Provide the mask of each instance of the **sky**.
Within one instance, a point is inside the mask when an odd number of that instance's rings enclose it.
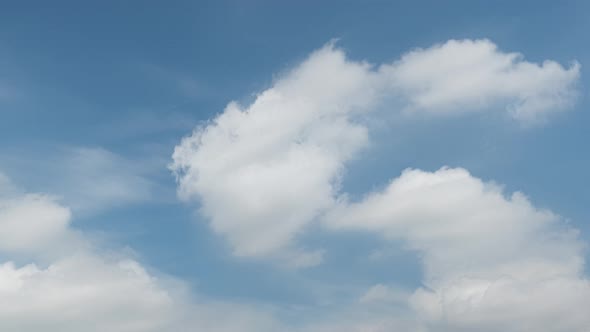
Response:
[[[590,233],[590,149],[588,85],[590,6],[586,1],[265,1],[26,1],[0,1],[0,331],[56,331],[368,332],[513,331],[583,332],[590,330],[590,271],[586,266]]]

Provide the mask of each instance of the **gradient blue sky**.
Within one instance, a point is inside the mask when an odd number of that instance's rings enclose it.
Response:
[[[414,254],[367,232],[331,233],[319,228],[304,233],[299,242],[326,249],[323,265],[307,269],[286,269],[264,259],[235,257],[224,238],[212,231],[195,203],[178,200],[175,178],[168,168],[174,147],[198,125],[222,112],[232,99],[248,105],[258,93],[270,87],[274,80],[333,39],[351,60],[378,63],[392,62],[408,51],[456,39],[490,39],[501,51],[522,53],[526,61],[539,63],[549,58],[567,67],[575,61],[581,64],[577,103],[567,111],[558,113],[544,124],[527,127],[505,118],[478,113],[441,119],[417,118],[401,125],[386,119],[371,135],[375,142],[347,167],[341,189],[355,199],[379,188],[408,167],[434,172],[443,165],[466,168],[474,177],[503,184],[506,192],[523,191],[536,206],[552,210],[580,231],[582,242],[590,237],[590,176],[588,85],[590,53],[586,38],[590,27],[590,3],[583,1],[326,1],[68,1],[0,1],[0,171],[26,192],[40,192],[60,196],[60,203],[72,209],[72,228],[84,231],[110,249],[128,251],[149,270],[179,278],[200,294],[219,299],[303,307],[321,302],[323,298],[346,299],[375,284],[387,282],[410,288],[420,287],[422,270]],[[376,250],[390,250],[387,260],[376,261],[366,258]],[[25,263],[26,259],[15,257],[13,261]]]

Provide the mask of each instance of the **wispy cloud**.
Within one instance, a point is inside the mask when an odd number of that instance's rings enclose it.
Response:
[[[155,199],[154,193],[159,187],[158,183],[152,179],[157,171],[157,167],[164,167],[148,159],[130,159],[101,148],[91,147],[62,147],[48,146],[43,150],[39,150],[37,154],[21,155],[17,158],[3,158],[3,162],[12,176],[21,180],[29,188],[33,188],[38,191],[51,193],[78,213],[88,214],[128,205],[151,201]],[[167,192],[163,189],[161,195]]]
[[[194,99],[204,96],[210,93],[209,87],[201,82],[196,78],[181,72],[176,71],[162,66],[151,63],[141,63],[140,68],[144,73],[147,76],[158,82],[165,89],[174,91],[185,97]]]

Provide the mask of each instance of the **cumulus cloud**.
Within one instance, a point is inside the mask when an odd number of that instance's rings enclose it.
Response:
[[[146,332],[177,331],[186,332],[201,330],[218,332],[241,331],[275,331],[277,323],[269,312],[259,308],[249,307],[244,304],[218,301],[208,299],[196,300],[189,297],[189,292],[176,281],[167,282],[165,278],[152,276],[138,262],[125,258],[115,259],[92,253],[85,253],[69,256],[54,262],[45,268],[30,264],[18,267],[12,262],[0,263],[0,329],[7,332],[52,331],[68,332],[83,331]]]
[[[217,332],[250,331],[276,331],[279,324],[271,314],[270,310],[244,304],[201,298],[192,298],[189,292],[181,282],[164,276],[154,276],[136,261],[128,258],[114,257],[86,252],[65,257],[44,268],[31,264],[18,267],[12,262],[0,263],[0,330],[10,332],[56,331],[65,332],[83,331],[146,332],[177,331],[186,332],[201,330]]]
[[[332,206],[339,195],[339,183],[346,165],[369,142],[368,129],[363,120],[374,110],[393,99],[406,110],[447,114],[475,110],[507,110],[520,121],[531,121],[570,106],[575,96],[573,86],[579,76],[579,64],[566,69],[551,60],[540,65],[527,62],[517,53],[504,53],[488,40],[451,41],[444,44],[410,52],[397,61],[379,66],[347,59],[345,53],[331,43],[313,53],[302,63],[275,81],[271,87],[258,95],[252,104],[243,107],[232,101],[215,119],[199,126],[175,148],[171,168],[177,176],[180,198],[199,200],[201,213],[208,219],[213,230],[228,240],[236,255],[254,257],[272,257],[292,265],[305,266],[319,263],[322,257],[318,251],[305,251],[294,244],[294,238]]]
[[[75,331],[151,332],[170,331],[193,331],[197,329],[222,332],[243,330],[250,331],[274,331],[275,320],[264,310],[249,308],[243,304],[203,299],[193,299],[183,283],[170,277],[149,273],[138,261],[119,253],[107,253],[102,251],[80,232],[71,228],[71,212],[54,199],[46,195],[23,193],[4,176],[0,176],[0,257],[17,257],[31,263],[19,264],[10,260],[0,261],[0,330],[9,332],[56,331],[66,332]]]
[[[355,314],[346,319],[338,319],[324,315],[295,324],[280,319],[278,313],[280,308],[274,306],[215,299],[195,294],[181,281],[168,276],[149,271],[136,260],[122,253],[101,250],[99,246],[89,246],[83,232],[77,232],[79,242],[71,243],[67,251],[60,251],[48,258],[38,260],[30,250],[38,251],[51,250],[57,243],[70,241],[73,231],[69,210],[55,201],[36,194],[23,193],[13,186],[9,191],[0,186],[0,257],[18,255],[21,260],[29,260],[29,263],[19,263],[9,260],[0,261],[0,330],[8,332],[58,331],[63,332],[85,331],[144,332],[178,331],[183,332],[201,331],[222,332],[252,331],[261,332],[285,331],[290,332],[382,331],[372,327],[394,326],[392,322],[376,322],[365,314]],[[14,207],[6,202],[19,205],[19,213],[14,212]],[[52,240],[35,242],[39,238]],[[2,176],[2,183],[7,184],[6,178]],[[16,225],[20,225],[18,230],[11,229]]]
[[[16,199],[0,200],[0,250],[9,251],[40,251],[58,244],[66,234],[70,216],[69,210],[58,205],[49,197],[41,195],[26,195]]]
[[[71,214],[69,209],[64,207],[57,203],[56,198],[49,195],[24,193],[5,176],[0,173],[0,252],[29,255],[37,257],[50,257],[70,248],[70,244],[78,244],[78,235],[69,228]]]
[[[5,331],[36,331],[40,330],[53,331],[156,331],[161,329],[174,308],[171,296],[164,290],[134,261],[119,261],[109,262],[93,255],[84,254],[67,258],[54,262],[46,268],[39,268],[34,263],[17,268],[11,261],[0,266],[0,328]]]
[[[46,195],[23,193],[3,177],[0,191],[0,253],[37,261],[39,256],[44,256],[39,261],[47,267],[41,267],[34,263],[18,266],[12,260],[0,263],[0,329],[4,331],[36,331],[41,329],[49,331],[75,331],[79,330],[98,331],[149,331],[165,316],[164,309],[170,311],[170,299],[165,290],[161,289],[137,262],[130,260],[109,260],[92,250],[83,237],[70,227],[71,214],[69,209],[61,205],[53,198]]]
[[[423,282],[425,286],[411,295],[410,304],[432,330],[522,331],[527,330],[560,331],[584,331],[590,327],[590,320],[582,311],[589,305],[590,285],[583,275],[584,255],[576,232],[569,228],[560,217],[546,210],[535,208],[523,194],[516,192],[507,198],[498,184],[482,182],[463,169],[444,168],[433,173],[416,170],[406,170],[400,177],[393,180],[385,190],[369,194],[362,201],[351,203],[344,201],[327,215],[325,222],[331,229],[355,229],[372,231],[391,239],[402,239],[409,249],[419,252],[425,272]]]
[[[232,102],[221,115],[198,129],[175,148],[172,167],[178,176],[180,197],[187,199],[198,197],[202,205],[201,212],[211,220],[211,228],[228,238],[237,256],[275,256],[296,265],[316,265],[321,258],[318,252],[303,252],[299,249],[282,250],[290,246],[293,237],[320,213],[332,205],[338,188],[338,181],[346,161],[350,160],[359,149],[366,145],[368,139],[366,127],[351,121],[354,115],[364,111],[374,100],[373,76],[367,64],[348,61],[342,51],[327,46],[311,55],[309,59],[275,83],[273,87],[261,93],[251,105],[245,108]]]
[[[526,123],[544,121],[550,113],[562,111],[571,107],[576,98],[575,85],[579,79],[580,71],[580,64],[574,61],[567,69],[555,61],[547,60],[540,64],[528,62],[521,53],[507,53],[500,50],[495,44],[488,40],[451,40],[443,44],[438,44],[426,49],[418,49],[406,54],[399,60],[390,65],[382,66],[381,71],[390,83],[392,89],[407,101],[409,110],[436,113],[449,113],[485,110],[493,107],[506,110],[515,118]]]

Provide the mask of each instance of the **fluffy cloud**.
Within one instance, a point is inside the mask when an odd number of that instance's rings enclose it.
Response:
[[[170,297],[147,274],[138,263],[131,260],[110,260],[89,249],[88,243],[70,227],[71,215],[69,209],[62,206],[54,199],[46,195],[22,193],[4,177],[0,184],[0,253],[36,260],[42,255],[41,264],[49,260],[48,267],[42,268],[33,263],[18,267],[11,260],[0,264],[0,329],[4,331],[36,331],[41,329],[51,331],[75,331],[79,330],[98,331],[151,331],[170,309]]]
[[[36,331],[40,330],[53,331],[158,331],[165,325],[174,307],[171,296],[163,289],[134,261],[116,261],[110,262],[94,255],[82,254],[57,261],[43,269],[31,264],[18,268],[9,262],[0,266],[0,328],[4,331]]]
[[[575,61],[568,69],[553,61],[548,60],[540,64],[525,61],[520,53],[505,53],[499,50],[495,44],[488,40],[451,40],[446,43],[410,52],[391,65],[382,66],[381,71],[390,83],[392,89],[407,101],[409,110],[437,113],[447,113],[485,110],[491,107],[504,108],[515,118],[526,123],[542,121],[551,113],[568,109],[576,99],[575,85],[580,75],[580,65]]]
[[[360,202],[350,203],[344,201],[326,217],[326,224],[333,229],[353,229],[374,231],[388,238],[404,240],[409,249],[419,252],[425,272],[423,283],[427,286],[416,291],[409,301],[432,330],[522,331],[527,330],[560,331],[584,331],[590,327],[590,320],[581,308],[590,306],[590,285],[583,275],[584,260],[581,243],[574,232],[556,215],[548,211],[535,208],[523,194],[516,192],[506,198],[498,184],[482,182],[463,169],[444,168],[434,173],[408,169],[400,177],[393,180],[384,191],[372,193]]]
[[[343,51],[330,44],[312,54],[301,64],[281,77],[268,89],[258,95],[253,103],[245,107],[233,102],[215,119],[198,127],[175,148],[171,168],[177,176],[180,198],[199,200],[202,214],[208,219],[213,230],[225,237],[238,256],[271,257],[296,266],[314,265],[321,261],[321,251],[306,252],[294,245],[294,238],[312,222],[332,207],[339,194],[339,181],[346,165],[368,142],[368,129],[363,120],[373,110],[394,98],[407,110],[437,112],[445,114],[475,110],[509,110],[518,120],[529,121],[539,119],[547,113],[567,108],[573,102],[575,94],[573,87],[578,77],[579,67],[576,63],[569,70],[550,60],[540,65],[524,61],[517,53],[502,53],[488,40],[452,41],[406,54],[398,61],[376,67],[364,62],[348,60]]]
[[[66,236],[70,215],[69,210],[58,205],[49,197],[41,195],[26,195],[16,199],[0,200],[0,250],[9,251],[41,251],[46,248],[56,246]]]
[[[69,230],[70,210],[59,205],[53,197],[46,195],[21,193],[19,189],[10,182],[8,178],[0,173],[0,251],[38,256],[50,256],[61,250],[66,250],[69,243],[77,242],[75,233]]]
[[[285,322],[278,318],[279,308],[257,304],[222,301],[195,295],[181,281],[146,270],[139,262],[123,254],[111,251],[107,252],[89,244],[83,233],[77,232],[77,241],[69,244],[68,248],[38,260],[34,257],[41,251],[52,250],[62,242],[69,242],[74,231],[70,225],[70,211],[56,201],[37,194],[25,194],[16,189],[6,189],[8,182],[2,181],[6,186],[0,187],[0,235],[0,257],[15,255],[32,262],[23,264],[8,260],[0,263],[0,330],[8,332],[58,331],[63,332],[85,331],[144,332],[176,331],[183,332],[199,331],[224,332],[250,331],[263,332],[283,331],[290,332],[381,331],[383,326],[401,326],[396,322],[377,322],[365,314],[350,314],[347,319],[321,315],[316,318],[296,324]],[[39,238],[52,240],[35,242]],[[14,224],[19,226],[18,231],[13,230]],[[19,205],[16,213],[13,205]]]
[[[137,261],[124,255],[103,252],[81,233],[70,227],[71,216],[69,210],[59,204],[56,200],[44,195],[23,193],[9,182],[7,178],[0,175],[0,257],[15,257],[32,262],[20,265],[11,260],[0,262],[0,330],[9,332],[56,331],[66,332],[75,331],[154,332],[165,331],[193,331],[197,329],[220,332],[237,331],[274,331],[275,321],[265,310],[248,308],[242,304],[192,298],[183,283],[167,276],[156,276],[148,271]],[[227,315],[233,319],[226,320]]]
[[[201,330],[217,332],[250,331],[275,331],[278,324],[268,312],[260,308],[248,308],[245,304],[217,301],[209,299],[196,300],[189,297],[187,292],[177,281],[154,277],[135,261],[127,258],[110,258],[100,255],[86,253],[69,256],[54,262],[45,268],[40,268],[34,264],[17,267],[11,262],[0,264],[0,329],[7,332],[52,331],[68,332],[81,331],[148,332],[175,331],[187,332]]]
[[[210,219],[212,228],[229,240],[236,254],[242,256],[277,256],[293,265],[314,265],[322,258],[318,252],[302,252],[296,249],[282,250],[290,246],[292,238],[320,213],[333,204],[339,179],[345,163],[367,143],[367,129],[351,120],[354,115],[364,111],[374,100],[373,76],[367,64],[351,62],[346,59],[343,52],[328,46],[316,52],[307,60],[258,96],[255,102],[245,109],[232,102],[222,114],[206,125],[198,128],[175,149],[172,168],[178,176],[180,197],[187,198],[198,197],[202,204],[201,212]]]

